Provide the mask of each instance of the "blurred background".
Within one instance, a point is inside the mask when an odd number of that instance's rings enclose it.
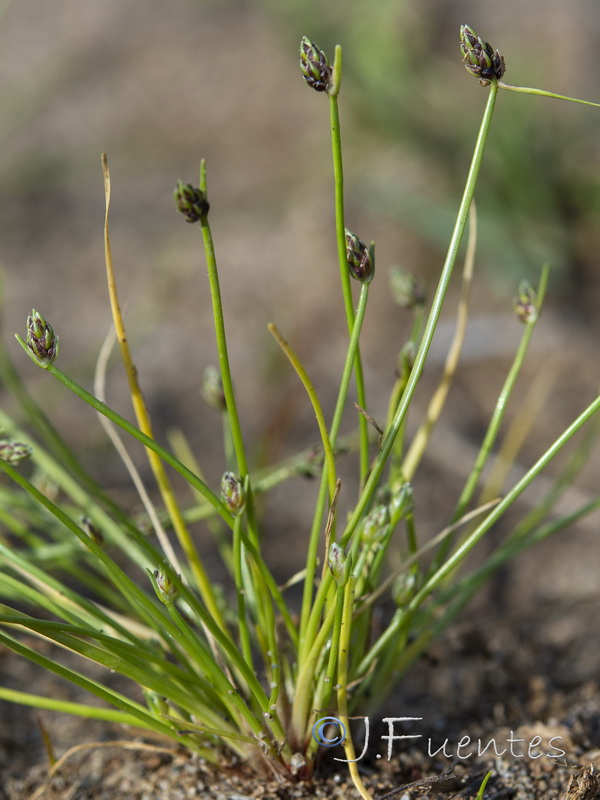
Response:
[[[466,22],[504,54],[507,82],[600,101],[600,8],[595,0],[505,0],[501,3],[466,0],[385,0],[324,3],[319,0],[53,0],[2,0],[0,7],[0,260],[3,276],[3,335],[22,375],[99,478],[117,490],[129,484],[92,413],[26,360],[13,338],[33,306],[51,322],[61,338],[60,367],[89,388],[98,350],[111,322],[105,283],[102,229],[105,202],[99,154],[107,152],[112,175],[111,238],[119,285],[137,365],[160,439],[174,424],[183,427],[213,486],[223,471],[218,416],[200,400],[202,372],[216,358],[200,233],[175,213],[172,192],[178,178],[196,184],[200,158],[207,158],[211,220],[219,260],[233,368],[245,432],[255,461],[281,457],[317,440],[313,415],[296,380],[265,328],[273,320],[300,353],[330,414],[346,343],[333,228],[333,193],[327,98],[306,87],[298,69],[298,45],[304,33],[331,55],[337,42],[344,47],[344,74],[340,101],[346,177],[347,225],[363,239],[377,241],[377,268],[363,346],[371,414],[384,416],[398,353],[410,331],[411,317],[393,305],[387,272],[394,263],[422,277],[433,291],[454,221],[487,93],[463,68],[458,47],[459,25]],[[522,329],[512,313],[512,299],[522,278],[537,282],[543,262],[552,264],[549,298],[509,417],[514,416],[536,379],[545,386],[533,437],[522,456],[529,465],[593,397],[597,391],[600,281],[600,111],[583,106],[501,92],[478,188],[479,243],[472,315],[464,362],[428,462],[427,485],[416,498],[432,534],[445,519],[483,433]],[[545,591],[560,597],[582,584],[581,558],[595,542],[595,522],[582,530],[582,545],[547,554]],[[274,555],[283,559],[290,548],[279,534],[306,519],[299,507],[315,488],[274,496]],[[454,323],[458,273],[422,386],[423,398],[436,382]],[[130,415],[119,365],[115,359],[108,378],[108,401]],[[597,464],[580,478],[580,492],[597,494]],[[522,574],[524,585],[540,572],[536,556]],[[597,572],[590,575],[585,591],[597,589]]]

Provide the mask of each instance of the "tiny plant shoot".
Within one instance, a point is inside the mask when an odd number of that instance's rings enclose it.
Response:
[[[306,84],[329,104],[337,259],[348,339],[333,414],[325,412],[306,368],[275,322],[268,326],[312,405],[320,445],[257,473],[250,461],[236,401],[210,216],[220,210],[210,208],[206,164],[201,164],[199,187],[179,181],[174,192],[176,210],[198,230],[207,267],[218,359],[205,373],[203,397],[223,419],[225,445],[221,486],[209,486],[191,459],[156,442],[138,378],[119,301],[109,235],[110,174],[103,156],[106,213],[104,235],[106,268],[113,319],[136,419],[133,424],[103,402],[101,388],[92,394],[59,368],[59,339],[51,324],[34,309],[26,320],[26,339],[16,338],[32,361],[112,424],[111,437],[127,462],[127,452],[115,429],[144,444],[157,490],[155,504],[140,487],[144,520],[114,502],[95,481],[52,424],[43,403],[28,393],[3,349],[0,376],[19,401],[23,419],[18,424],[0,410],[0,455],[2,506],[0,537],[0,644],[84,689],[102,702],[87,705],[0,686],[0,699],[109,721],[158,734],[216,764],[240,761],[259,776],[275,776],[283,782],[318,780],[316,758],[330,742],[322,719],[329,717],[345,732],[336,752],[346,763],[359,796],[373,798],[357,767],[351,720],[382,706],[396,682],[500,565],[600,506],[600,500],[547,522],[561,493],[573,481],[598,430],[593,425],[536,510],[506,532],[483,561],[458,572],[470,554],[550,462],[597,413],[600,397],[589,404],[515,484],[480,502],[484,474],[503,433],[503,418],[539,319],[548,280],[548,267],[542,267],[538,285],[520,284],[515,302],[515,320],[523,334],[476,458],[445,529],[427,539],[419,529],[427,499],[413,494],[412,481],[426,452],[459,363],[475,263],[476,223],[473,201],[495,110],[502,90],[599,105],[503,82],[505,59],[466,24],[460,28],[460,50],[466,70],[485,88],[485,104],[448,249],[430,305],[418,277],[395,272],[391,289],[399,305],[413,320],[412,332],[399,357],[383,419],[376,419],[382,398],[368,399],[360,345],[371,283],[380,279],[373,242],[350,228],[345,213],[342,144],[338,107],[342,84],[342,51],[338,45],[332,59],[305,36],[300,43],[300,70]],[[271,571],[256,496],[307,474],[317,477],[297,574],[281,587]],[[442,311],[448,314],[447,292],[466,230],[468,234],[456,328],[445,369],[415,435],[409,438],[406,424]],[[203,519],[214,536],[229,580],[219,587],[209,578],[202,550],[190,527]],[[129,679],[131,692],[118,691],[85,672],[90,660]],[[183,503],[171,486],[173,469],[194,489],[195,502]],[[342,484],[338,472],[341,457],[356,459],[356,486]],[[336,514],[339,495],[356,498],[347,517]],[[355,430],[342,430],[343,415],[355,402]],[[81,668],[66,665],[61,657],[65,649],[81,657]],[[300,600],[287,589],[300,580]],[[36,647],[44,639],[59,647]]]

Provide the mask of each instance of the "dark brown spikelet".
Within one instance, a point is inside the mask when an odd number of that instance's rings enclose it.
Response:
[[[185,184],[179,180],[177,186],[174,192],[174,198],[177,210],[183,214],[188,223],[193,223],[198,222],[207,216],[209,209],[209,204],[204,192],[190,184]]]
[[[301,42],[300,51],[300,68],[305,81],[310,86],[317,91],[321,92],[326,91],[331,77],[332,71],[326,54],[310,41],[307,37],[303,37]]]
[[[460,47],[466,69],[474,76],[478,78],[484,83],[488,83],[494,79],[499,80],[505,73],[505,62],[498,50],[494,51],[491,45],[480,37],[467,25],[462,25],[460,29]]]
[[[59,337],[55,334],[51,325],[34,309],[33,309],[27,320],[27,345],[37,361],[41,366],[50,365],[56,358],[59,351]]]
[[[352,277],[362,282],[371,280],[373,272],[373,266],[369,250],[366,244],[356,236],[346,229],[345,233],[346,239],[346,255],[349,269]]]

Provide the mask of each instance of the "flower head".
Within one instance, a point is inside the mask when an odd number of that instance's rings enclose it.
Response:
[[[361,533],[361,539],[366,542],[371,542],[378,538],[382,538],[385,533],[390,520],[389,509],[387,505],[379,504],[365,517]]]
[[[467,25],[462,25],[460,29],[460,47],[466,69],[474,76],[479,78],[484,85],[495,79],[499,80],[505,72],[505,62],[498,50],[494,51],[489,43],[477,36],[473,30]]]
[[[27,345],[31,353],[39,365],[43,367],[49,366],[56,358],[59,351],[59,337],[55,334],[51,325],[34,309],[33,309],[27,320]]]
[[[30,457],[33,449],[28,445],[21,442],[3,439],[0,439],[0,459],[10,464],[16,464]]]
[[[300,68],[305,81],[310,86],[317,91],[322,92],[327,90],[332,73],[326,54],[310,41],[307,37],[303,37],[301,42],[300,51]]]
[[[157,595],[160,600],[167,605],[173,603],[179,594],[179,590],[170,577],[166,574],[160,572],[157,568],[152,572],[154,579],[153,583]]]
[[[393,267],[390,276],[390,283],[392,295],[395,302],[402,308],[411,309],[417,307],[424,307],[426,300],[426,295],[423,283],[419,280],[411,273],[398,267]]]
[[[242,481],[232,472],[225,472],[222,477],[220,489],[221,497],[222,501],[230,512],[235,515],[239,514],[244,510],[246,498]]]
[[[337,543],[333,542],[330,546],[328,556],[328,565],[331,572],[338,587],[343,587],[347,583],[350,576],[352,565],[352,558],[351,554],[347,554],[343,548]]]
[[[177,210],[184,215],[187,223],[194,223],[202,220],[207,216],[209,209],[209,204],[204,192],[190,184],[185,184],[179,180],[177,186],[174,192],[174,197]]]
[[[519,287],[518,293],[513,302],[513,307],[518,318],[525,324],[531,324],[537,321],[539,311],[537,303],[537,294],[535,290],[528,281],[522,281]]]
[[[401,574],[394,582],[392,588],[392,597],[397,606],[401,607],[405,607],[414,596],[419,587],[420,579],[418,573],[411,571]]]
[[[370,281],[373,276],[373,264],[370,251],[366,244],[356,236],[346,229],[345,233],[346,239],[346,255],[349,269],[352,277],[361,282]]]

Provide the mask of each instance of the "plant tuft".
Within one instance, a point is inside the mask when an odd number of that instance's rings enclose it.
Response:
[[[600,411],[600,397],[595,398],[530,466],[509,486],[500,488],[490,462],[498,449],[517,458],[509,431],[502,443],[504,416],[540,316],[550,270],[544,265],[537,286],[522,282],[513,307],[525,327],[473,465],[464,471],[462,491],[449,505],[447,526],[431,535],[431,502],[427,477],[412,480],[429,450],[458,366],[469,313],[469,293],[476,262],[476,218],[473,201],[500,89],[567,99],[544,91],[503,85],[504,59],[466,25],[461,27],[461,49],[467,70],[489,86],[465,186],[435,292],[429,304],[419,278],[395,269],[390,290],[411,333],[398,354],[382,349],[389,357],[389,398],[367,397],[360,340],[375,268],[374,248],[346,229],[341,135],[338,105],[342,66],[341,46],[336,47],[334,63],[305,36],[301,46],[301,67],[306,83],[329,98],[337,258],[347,335],[331,417],[297,352],[273,322],[267,325],[301,384],[314,413],[317,443],[280,462],[256,465],[248,455],[268,448],[246,445],[236,402],[215,248],[208,218],[205,162],[201,162],[199,188],[179,181],[175,192],[176,209],[199,227],[211,299],[218,367],[207,367],[201,391],[206,403],[219,410],[225,439],[219,463],[220,486],[210,486],[183,433],[172,437],[174,453],[156,441],[118,300],[108,228],[110,178],[106,156],[102,158],[106,204],[104,243],[111,307],[137,425],[118,413],[54,365],[59,337],[35,309],[27,319],[27,343],[16,337],[29,356],[54,379],[144,447],[157,488],[152,500],[119,439],[114,441],[144,504],[144,516],[111,500],[45,416],[45,400],[29,396],[5,352],[0,350],[0,368],[35,436],[34,471],[16,468],[31,452],[18,426],[0,409],[0,472],[3,478],[0,551],[0,644],[86,689],[101,702],[76,704],[0,686],[0,699],[99,718],[169,739],[213,764],[235,763],[287,782],[310,780],[321,746],[332,742],[322,731],[336,730],[353,783],[363,800],[373,800],[357,766],[349,720],[379,710],[405,672],[454,619],[493,572],[519,553],[600,508],[598,498],[561,517],[555,504],[588,457],[599,425],[578,445],[575,436]],[[269,562],[269,504],[260,497],[301,476],[312,476],[314,495],[298,528],[284,534],[301,558],[290,574],[279,577]],[[468,230],[456,329],[439,382],[424,405],[415,399],[442,313],[450,312],[448,290]],[[568,443],[574,446],[573,460],[548,481],[547,495],[515,526],[519,498]],[[120,674],[133,684],[130,693],[120,692],[61,661],[65,650]],[[223,566],[224,582],[216,584],[204,560],[205,538],[212,535]],[[174,469],[190,491],[178,496],[166,469]],[[502,521],[504,531],[483,548],[477,546]],[[196,423],[214,425],[214,417],[208,410]],[[197,522],[207,527],[198,537],[189,527]]]

